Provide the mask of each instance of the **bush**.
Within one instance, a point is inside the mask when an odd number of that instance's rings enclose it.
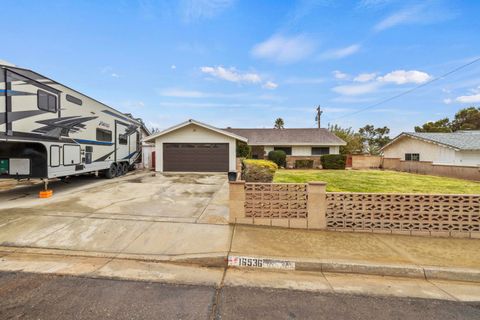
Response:
[[[238,142],[236,148],[236,156],[242,158],[251,158],[251,147],[245,143],[242,143]]]
[[[304,159],[302,160],[296,160],[295,163],[295,168],[300,169],[309,169],[313,168],[314,161],[312,160]]]
[[[286,155],[285,151],[281,150],[276,150],[274,151],[270,151],[268,154],[268,159],[276,164],[280,167],[285,167],[286,163]]]
[[[242,161],[242,179],[248,182],[272,182],[276,171],[278,167],[274,162],[266,160],[260,160],[248,159]]]
[[[344,155],[328,154],[330,155],[325,155],[321,156],[321,160],[322,168],[325,169],[345,169],[346,163],[346,156]]]

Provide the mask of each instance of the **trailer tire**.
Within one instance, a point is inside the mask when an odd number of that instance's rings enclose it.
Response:
[[[110,168],[105,170],[105,176],[107,179],[111,179],[115,177],[117,172],[117,168],[116,164],[111,164]]]
[[[125,162],[122,164],[123,170],[122,176],[123,175],[127,174],[129,170],[128,171],[129,165],[127,162]]]
[[[123,168],[122,163],[117,163],[116,165],[116,169],[115,176],[118,177],[122,175]]]

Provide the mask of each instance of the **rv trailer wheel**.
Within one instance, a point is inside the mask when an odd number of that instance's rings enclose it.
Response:
[[[111,164],[110,168],[105,170],[105,176],[107,179],[111,179],[115,177],[117,172],[117,166],[115,164]]]
[[[117,177],[123,175],[123,165],[122,163],[118,163],[117,166],[117,170],[116,175]]]
[[[128,171],[129,164],[126,162],[124,162],[122,166],[123,166],[123,171],[122,175],[123,175],[127,174],[129,170]]]

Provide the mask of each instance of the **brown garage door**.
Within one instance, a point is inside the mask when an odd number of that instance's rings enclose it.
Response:
[[[163,170],[166,171],[189,172],[228,172],[229,168],[229,145],[226,143],[163,143]]]

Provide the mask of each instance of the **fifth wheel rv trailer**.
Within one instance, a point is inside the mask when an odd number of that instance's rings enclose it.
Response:
[[[102,173],[105,177],[110,178],[124,174],[131,168],[141,155],[142,122],[61,84],[30,70],[6,65],[0,65],[0,178],[40,178],[46,181],[50,178],[55,178],[94,172]]]

